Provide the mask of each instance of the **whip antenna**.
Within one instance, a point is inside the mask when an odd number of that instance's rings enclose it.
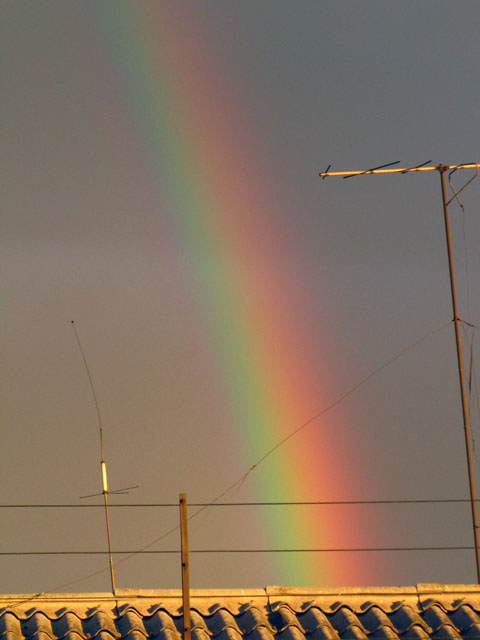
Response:
[[[116,596],[114,573],[114,569],[112,553],[109,516],[108,501],[108,488],[106,466],[106,462],[104,458],[103,433],[102,422],[99,405],[92,378],[81,342],[73,320],[72,319],[71,323],[84,364],[87,373],[97,413],[98,418],[100,442],[101,466],[102,486],[102,493],[97,495],[103,495],[104,499],[106,527],[108,545],[109,561],[112,594]],[[114,493],[119,493],[123,490],[111,492]],[[85,497],[92,497],[90,496],[82,496]]]

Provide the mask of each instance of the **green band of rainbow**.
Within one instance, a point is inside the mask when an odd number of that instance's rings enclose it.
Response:
[[[157,185],[162,214],[170,220],[179,249],[185,252],[200,293],[200,309],[212,334],[207,339],[216,367],[219,392],[225,397],[229,420],[238,437],[238,449],[246,468],[321,407],[330,382],[327,362],[312,362],[309,341],[299,329],[298,320],[308,303],[292,275],[295,254],[275,225],[283,205],[281,194],[254,170],[258,153],[239,108],[231,99],[229,84],[210,50],[193,11],[176,4],[174,11],[164,2],[97,3],[95,12],[109,37],[117,78],[135,130],[147,159],[145,163]],[[258,499],[303,500],[349,498],[349,487],[362,483],[360,463],[356,462],[347,441],[350,435],[346,415],[338,412],[328,417],[329,429],[321,419],[278,450],[249,478]],[[359,540],[369,525],[350,511],[315,509],[289,511],[269,529],[269,512],[263,515],[270,546],[340,547]],[[366,584],[374,573],[363,556],[352,562],[352,556],[287,554],[276,558],[278,579],[301,585]]]

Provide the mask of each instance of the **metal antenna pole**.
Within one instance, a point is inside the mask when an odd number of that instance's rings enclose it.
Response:
[[[447,168],[440,165],[438,169],[441,179],[442,196],[448,257],[453,313],[458,369],[463,419],[466,450],[471,506],[477,573],[477,580],[480,585],[480,552],[475,498],[475,490],[473,474],[469,427],[469,420],[467,407],[463,366],[460,331],[460,320],[458,316],[454,271],[452,253],[448,208],[445,179],[445,172]]]
[[[111,541],[110,528],[109,516],[108,501],[108,488],[106,470],[106,463],[103,457],[103,442],[102,445],[102,455],[101,466],[102,476],[103,492],[105,511],[106,526],[108,546],[110,575],[112,592],[115,597],[116,594],[115,585],[114,570]]]
[[[469,424],[462,359],[460,331],[460,319],[458,315],[452,252],[445,179],[445,172],[449,170],[470,169],[476,169],[478,175],[480,164],[473,163],[454,165],[424,166],[428,163],[409,168],[384,168],[396,163],[385,165],[364,171],[352,171],[330,172],[329,168],[319,175],[324,179],[328,177],[341,177],[345,178],[370,174],[385,174],[436,171],[440,172],[447,248],[454,322],[458,369],[465,439],[470,496],[475,549],[477,573],[477,580],[480,585],[480,549],[476,509],[475,492],[470,441]]]
[[[187,498],[185,492],[179,495],[180,518],[181,540],[181,557],[182,579],[183,622],[184,634],[184,640],[191,640],[191,627],[190,604],[190,590],[189,567],[188,529],[187,524],[188,520],[187,515]]]

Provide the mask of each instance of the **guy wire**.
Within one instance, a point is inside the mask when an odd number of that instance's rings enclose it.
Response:
[[[477,430],[480,423],[480,400],[474,356],[473,346],[475,335],[475,327],[471,326],[472,332],[472,336],[470,340],[467,326],[462,323],[462,327],[465,339],[469,347],[469,353],[470,359],[469,366],[468,389],[468,410],[469,418],[471,418],[472,410],[472,403],[475,402],[476,408]],[[472,441],[472,448],[477,462],[480,462],[479,456],[476,450],[476,440],[472,429],[471,437]]]
[[[458,190],[455,189],[452,182],[452,176],[457,170],[456,168],[449,172],[448,177],[449,186],[453,194],[447,204],[449,204],[455,199],[461,210],[461,215],[464,255],[464,264],[466,287],[466,305],[467,313],[470,317],[471,306],[470,308],[470,289],[469,266],[469,254],[468,250],[466,226],[465,206],[459,196],[460,193],[469,186],[471,182],[477,178],[479,174],[479,168],[477,165],[475,174],[468,179]]]
[[[476,403],[477,413],[477,428],[480,423],[480,399],[478,385],[478,381],[475,364],[472,357],[472,369],[473,377],[472,375],[474,394]],[[478,452],[476,453],[477,461],[479,461]]]
[[[305,428],[318,418],[332,409],[371,379],[388,367],[412,349],[450,326],[450,322],[430,332],[406,347],[396,355],[370,373],[331,403],[315,414],[308,420],[295,429],[268,451],[243,475],[208,503],[203,504],[198,510],[188,517],[188,521],[192,520],[205,510],[217,503],[226,495],[235,489],[239,489],[248,477],[265,459],[271,455],[281,446],[300,431]],[[72,585],[108,571],[109,567],[104,568],[75,580],[55,587],[49,590],[38,593],[25,600],[15,603],[12,607],[17,606],[23,603]],[[113,571],[113,566],[117,566],[151,547],[176,531],[181,527],[176,525],[148,544],[115,562],[111,561],[110,570]]]

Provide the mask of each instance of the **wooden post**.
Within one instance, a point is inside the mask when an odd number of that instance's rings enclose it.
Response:
[[[181,556],[182,578],[183,623],[184,631],[184,640],[191,640],[190,604],[189,564],[188,543],[187,516],[187,503],[186,494],[182,493],[179,496],[180,518],[181,540]]]

